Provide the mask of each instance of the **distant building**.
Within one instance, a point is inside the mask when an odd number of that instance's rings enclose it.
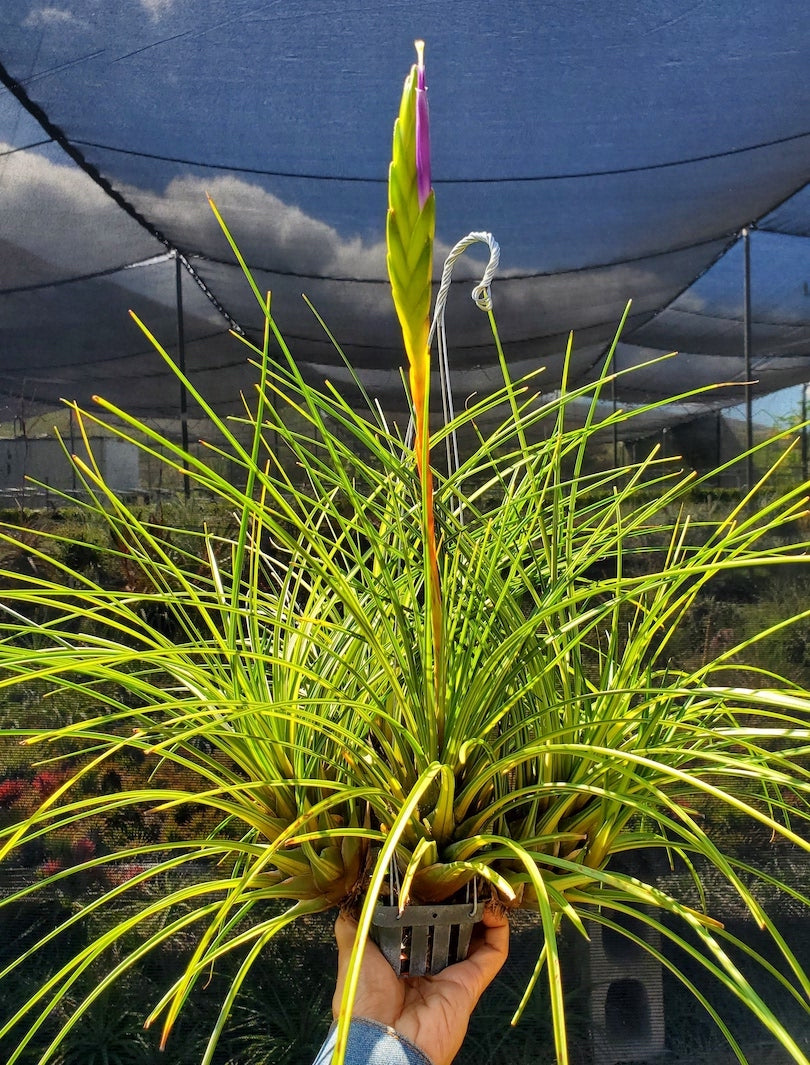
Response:
[[[17,437],[0,439],[0,496],[7,500],[42,500],[52,490],[54,494],[82,495],[85,491],[81,478],[68,459],[59,440],[52,437]],[[139,487],[139,451],[133,444],[110,436],[93,438],[89,442],[94,461],[98,466],[108,486],[118,493],[137,492]],[[87,461],[88,456],[82,440],[74,442],[77,456]]]

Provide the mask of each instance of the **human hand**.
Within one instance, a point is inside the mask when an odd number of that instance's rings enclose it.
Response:
[[[436,1065],[450,1065],[464,1041],[471,1013],[481,996],[505,962],[508,953],[509,929],[507,918],[485,909],[483,920],[474,930],[467,959],[449,966],[435,976],[399,978],[374,943],[369,941],[365,948],[352,1015],[375,1021],[393,1028],[420,1049]],[[338,978],[333,1000],[333,1015],[338,1017],[344,984],[357,930],[357,923],[341,914],[336,921],[335,932],[338,948]]]

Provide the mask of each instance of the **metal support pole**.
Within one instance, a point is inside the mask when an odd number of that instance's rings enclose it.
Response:
[[[72,457],[76,454],[75,428],[74,421],[74,411],[72,407],[69,410],[69,433],[70,451]],[[71,490],[74,497],[77,495],[77,474],[75,464],[71,461]]]
[[[744,255],[744,312],[743,316],[744,334],[744,353],[746,393],[746,488],[749,492],[754,484],[753,437],[752,391],[751,378],[752,373],[751,312],[751,271],[750,248],[750,231],[745,227],[742,231]]]
[[[802,386],[801,401],[801,420],[802,424],[801,439],[801,458],[802,478],[803,482],[807,482],[808,478],[808,428],[807,424],[808,412],[808,390],[810,390],[810,383],[807,383]]]
[[[189,441],[188,434],[187,391],[184,380],[186,373],[184,326],[182,287],[182,266],[179,253],[175,250],[174,254],[176,268],[175,272],[176,288],[178,365],[182,378],[180,384],[180,401],[181,443],[184,452],[188,453]],[[187,472],[183,475],[183,491],[186,499],[190,498],[190,479]],[[188,462],[184,457],[183,464],[184,470],[188,471]]]
[[[616,380],[614,375],[611,380],[611,399],[613,419],[612,430],[613,464],[614,471],[618,468],[618,424],[615,417],[617,410]],[[612,370],[615,375],[615,362]]]

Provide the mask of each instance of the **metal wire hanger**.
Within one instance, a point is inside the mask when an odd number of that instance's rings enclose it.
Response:
[[[500,246],[490,232],[473,231],[456,243],[445,260],[436,299],[432,323],[428,340],[428,348],[436,338],[444,425],[450,424],[455,416],[451,385],[449,358],[445,324],[445,308],[455,263],[466,250],[475,243],[485,243],[489,249],[489,260],[479,283],[472,288],[471,297],[479,309],[488,313],[492,308],[491,284],[499,264]],[[445,439],[448,475],[452,475],[460,467],[457,436],[454,428]],[[411,447],[413,440],[414,422],[411,414],[406,434],[406,447]]]

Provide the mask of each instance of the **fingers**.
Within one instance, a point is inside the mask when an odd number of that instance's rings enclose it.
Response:
[[[499,909],[494,909],[489,905],[484,907],[481,923],[489,928],[496,928],[509,927],[509,923],[506,914]]]
[[[334,929],[338,950],[336,990],[333,1001],[333,1012],[337,1015],[357,935],[358,925],[353,919],[341,913],[336,920]]]
[[[347,970],[358,926],[340,914],[335,923],[335,936],[338,948],[337,976],[332,1005],[334,1018],[338,1019]]]
[[[338,964],[339,978],[343,977],[348,967],[357,936],[358,923],[352,918],[340,913],[335,923],[335,935],[338,948]],[[376,944],[369,938],[365,942],[362,954],[364,971],[369,969],[376,970],[384,959]]]
[[[476,1002],[499,972],[507,958],[509,943],[509,924],[506,917],[489,910],[485,910],[482,921],[476,929],[467,959],[458,964],[458,969],[466,967],[465,977]]]
[[[367,939],[361,945],[363,949],[355,996],[351,1009],[353,1016],[365,1017],[383,1024],[393,1026],[402,1009],[405,991],[404,986],[375,944]],[[335,922],[335,932],[338,948],[338,975],[335,993],[333,997],[333,1014],[336,1020],[344,1008],[343,995],[353,951],[356,945],[358,926],[353,919],[341,915]]]
[[[487,908],[474,931],[467,959],[444,970],[442,977],[464,988],[470,1011],[502,967],[508,955],[509,939],[509,924],[506,917]],[[338,976],[334,1004],[335,1016],[338,1012],[341,995],[357,933],[357,923],[341,913],[335,923],[335,933],[338,949]],[[388,963],[379,955],[380,966],[374,965],[378,953],[374,943],[367,943],[361,979],[360,989],[377,993],[389,982],[392,986],[400,984]]]
[[[482,923],[486,930],[484,934],[485,941],[503,955],[504,962],[508,954],[510,925],[507,916],[503,913],[490,909],[485,909],[482,918]]]
[[[342,913],[340,913],[337,918],[335,924],[335,936],[339,953],[351,952],[357,933],[357,923]]]

